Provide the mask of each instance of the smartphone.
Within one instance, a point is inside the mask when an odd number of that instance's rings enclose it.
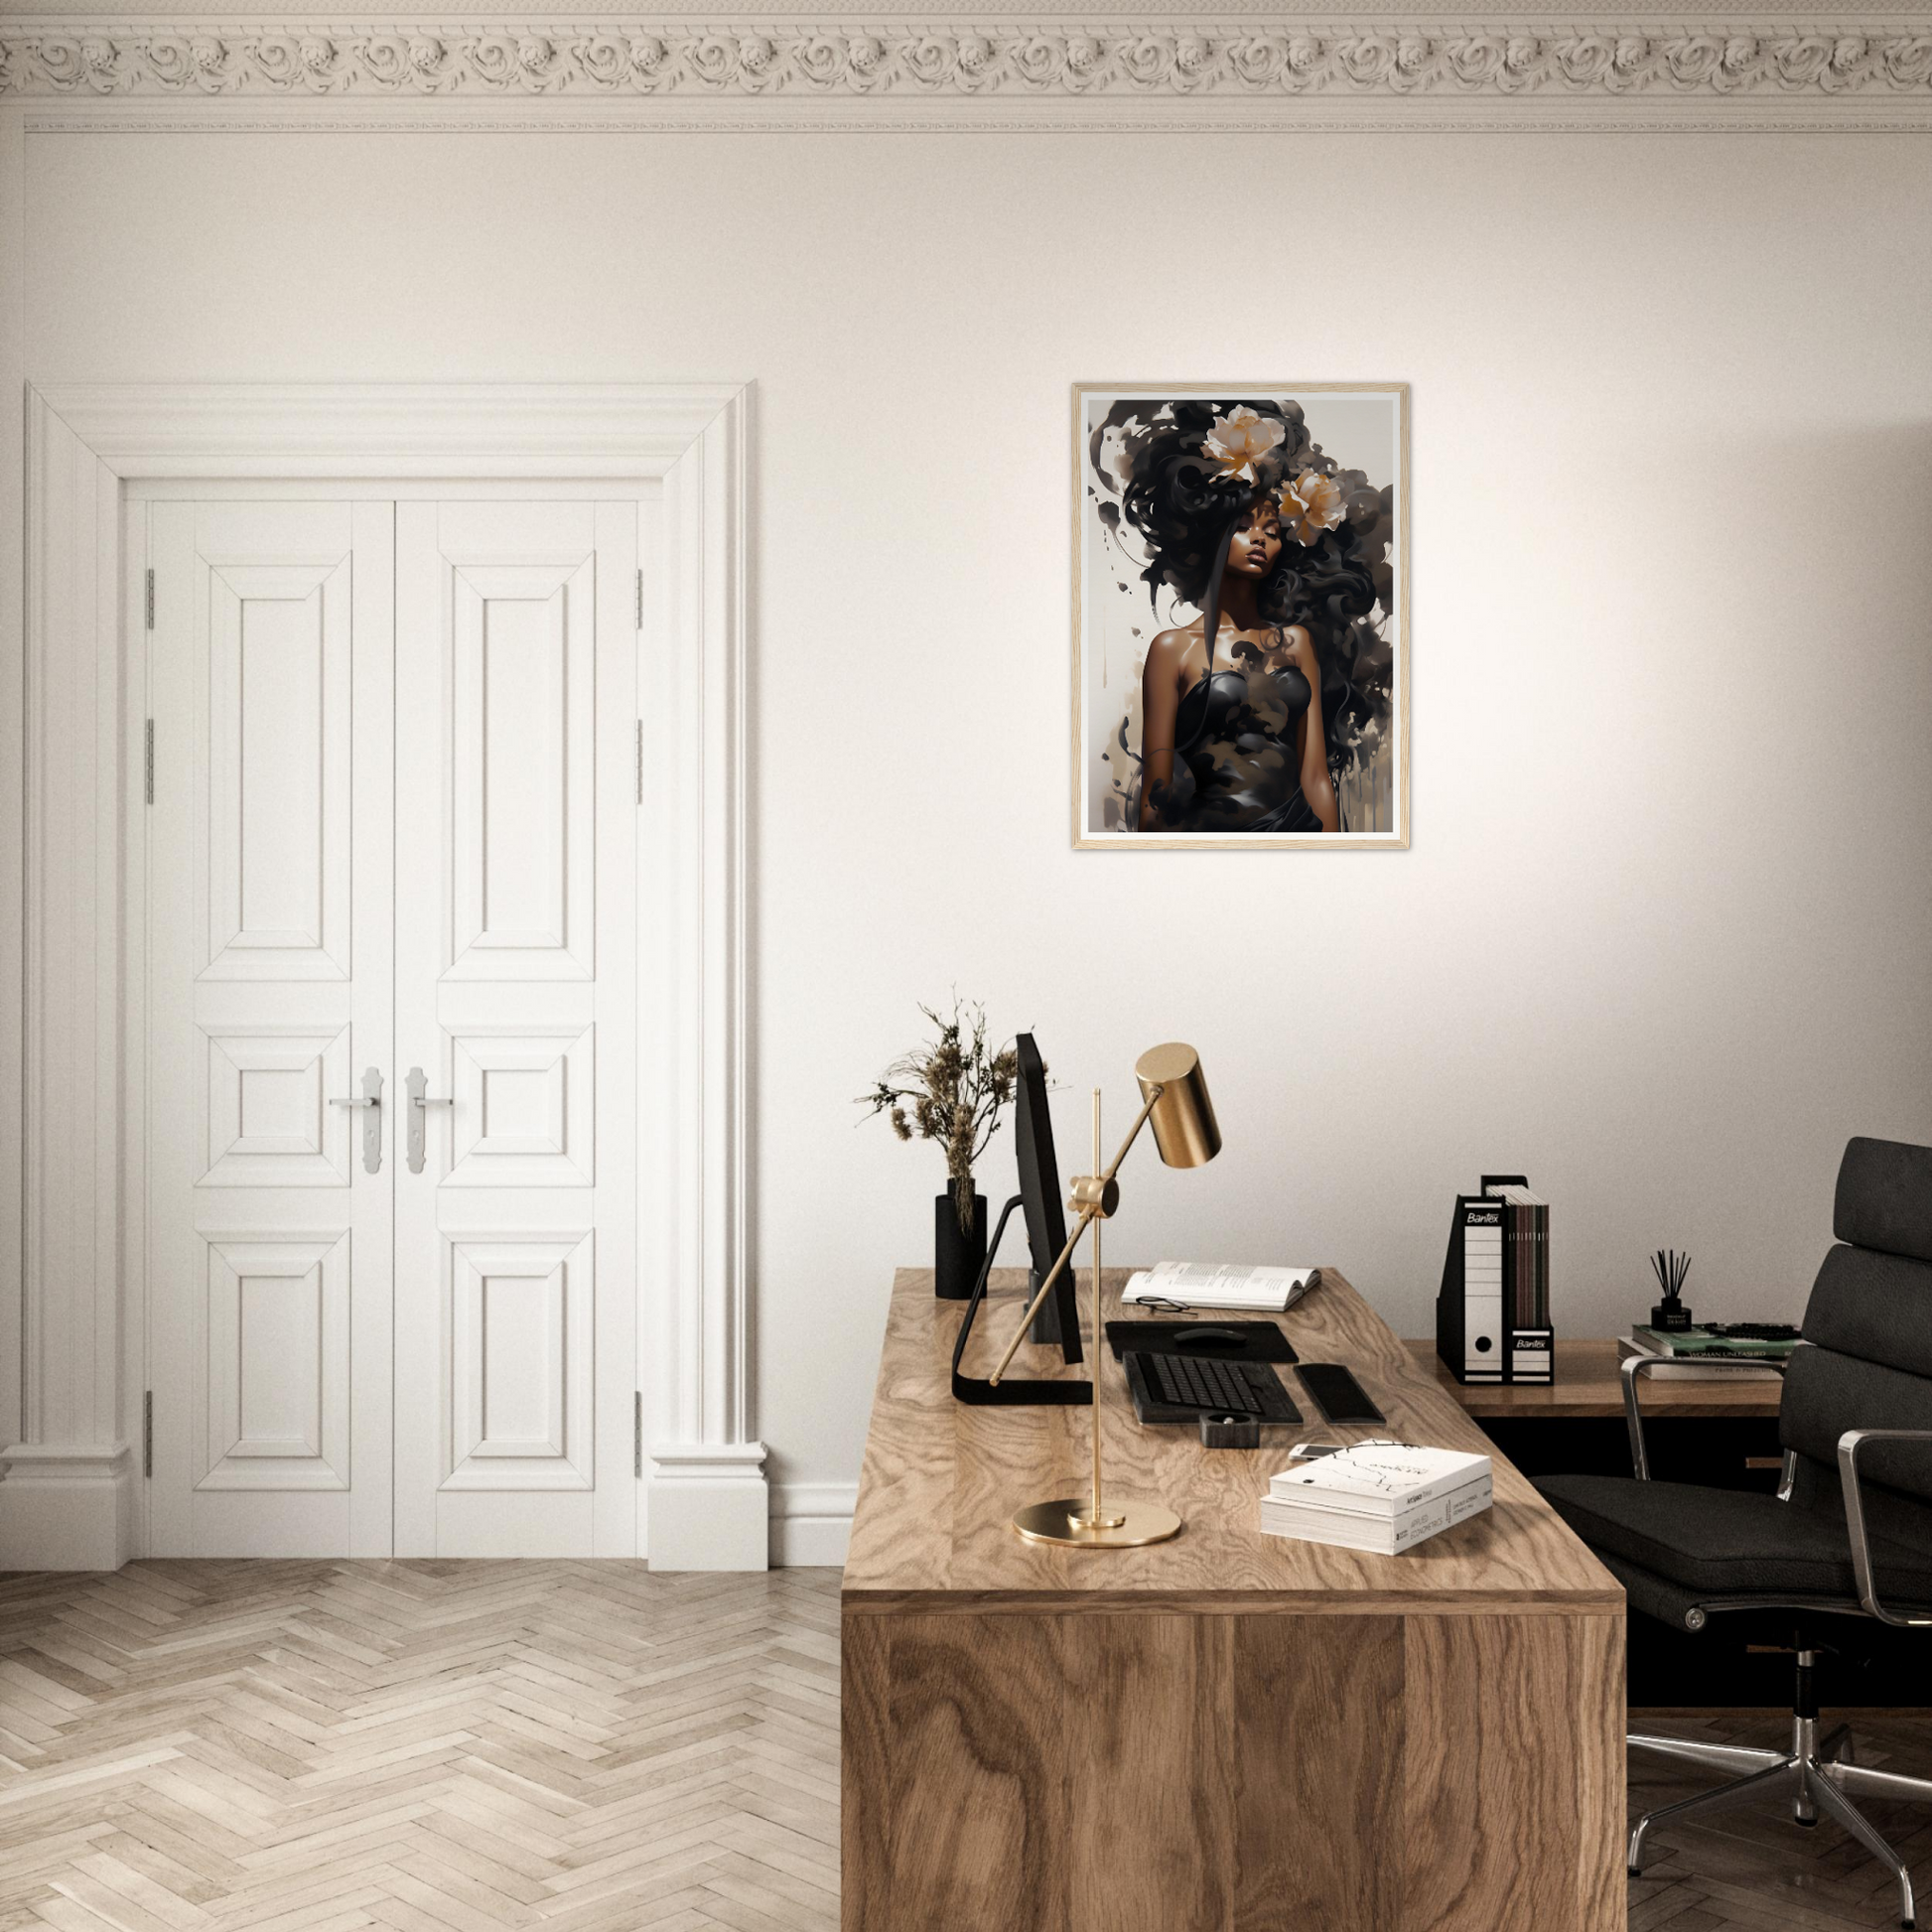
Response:
[[[1325,1422],[1338,1425],[1383,1423],[1387,1419],[1371,1400],[1348,1368],[1339,1364],[1300,1364],[1295,1370]]]

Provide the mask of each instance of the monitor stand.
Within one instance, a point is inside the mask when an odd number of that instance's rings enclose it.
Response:
[[[1092,1390],[1090,1381],[1041,1381],[1006,1376],[997,1385],[986,1379],[963,1375],[961,1366],[1007,1222],[1024,1197],[1017,1194],[1005,1204],[971,1295],[965,1307],[952,1357],[951,1385],[956,1400],[975,1406],[1091,1406]],[[1059,1342],[1060,1319],[1054,1296],[1041,1309],[1042,1317],[1050,1312],[1053,1319],[1052,1342]],[[1030,1274],[1031,1294],[1037,1294],[1038,1273]],[[1030,1333],[1034,1340],[1040,1339],[1037,1319]],[[1063,1279],[1061,1289],[1070,1285]]]
[[[1035,1344],[1056,1345],[1062,1341],[1061,1312],[1058,1296],[1053,1296],[1043,1302],[1030,1328],[1030,1340]],[[1030,1302],[1038,1292],[1042,1276],[1037,1269],[1030,1269],[1028,1292]]]

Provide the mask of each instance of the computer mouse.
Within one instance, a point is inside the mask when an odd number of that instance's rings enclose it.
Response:
[[[1245,1346],[1246,1337],[1240,1330],[1224,1326],[1202,1324],[1189,1326],[1176,1332],[1173,1337],[1173,1345],[1178,1349],[1224,1347],[1230,1344]]]

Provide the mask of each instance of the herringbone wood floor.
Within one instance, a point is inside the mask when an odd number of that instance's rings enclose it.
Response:
[[[0,1931],[115,1932],[494,1932],[499,1926],[609,1932],[787,1932],[836,1926],[838,1874],[838,1573],[794,1570],[759,1576],[660,1576],[632,1563],[152,1563],[104,1577],[11,1577],[0,1588]]]
[[[1779,1805],[1766,1803],[1650,1835],[1643,1877],[1630,1882],[1629,1932],[1713,1932],[1713,1928],[1737,1928],[1739,1932],[1866,1932],[1897,1925],[1896,1882],[1834,1824],[1799,1829]],[[1823,1727],[1849,1718],[1857,1737],[1859,1762],[1915,1776],[1932,1776],[1932,1711],[1830,1711]],[[1791,1726],[1789,1712],[1632,1712],[1633,1727],[1767,1747],[1788,1745]],[[1932,1808],[1858,1797],[1859,1807],[1910,1865],[1923,1925],[1932,1923]],[[1628,1761],[1631,1816],[1714,1786],[1723,1779],[1644,1751],[1631,1751]]]
[[[502,1926],[553,1932],[830,1932],[837,1924],[837,1572],[792,1570],[761,1576],[654,1576],[633,1563],[140,1563],[114,1576],[0,1578],[0,1932],[494,1932]],[[1799,1832],[1772,1808],[1657,1836],[1647,1875],[1631,1884],[1630,1932],[1870,1932],[1891,1922],[1893,1889],[1834,1826]],[[1858,1719],[1862,1761],[1932,1773],[1932,1712]],[[1643,1714],[1644,1726],[1757,1742],[1780,1741],[1789,1720],[1766,1713]],[[1932,1898],[1932,1809],[1870,1804],[1870,1816],[1909,1858]],[[1704,1782],[1644,1753],[1631,1754],[1632,1810],[1684,1795]]]

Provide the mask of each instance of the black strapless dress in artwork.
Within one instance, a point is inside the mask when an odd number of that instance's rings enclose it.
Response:
[[[1149,831],[1173,833],[1319,833],[1323,828],[1300,787],[1295,728],[1312,699],[1308,679],[1292,666],[1273,671],[1226,669],[1206,672],[1181,698],[1176,714],[1173,781],[1155,790]]]

